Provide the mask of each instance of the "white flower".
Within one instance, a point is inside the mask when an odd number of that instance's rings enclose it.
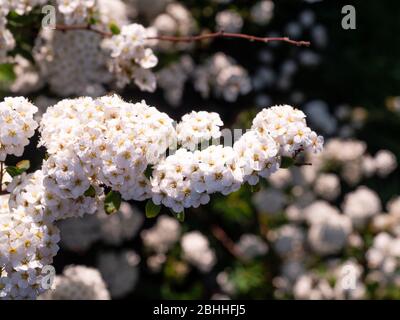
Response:
[[[226,32],[235,33],[239,32],[242,28],[243,24],[243,20],[241,16],[236,12],[228,9],[228,10],[221,11],[217,14],[215,19],[216,19],[217,28]]]
[[[332,200],[336,199],[339,195],[341,190],[340,183],[340,181],[337,175],[333,174],[321,174],[316,180],[315,182],[314,189],[317,194],[323,198],[327,199],[328,200]]]
[[[247,94],[251,89],[251,82],[247,71],[242,67],[236,64],[236,62],[231,58],[220,52],[210,58],[202,65],[196,68],[194,74],[194,85],[196,90],[199,91],[204,98],[209,97],[210,91],[213,90],[216,96],[222,98],[227,101],[232,102],[236,101],[239,96]]]
[[[179,222],[175,219],[164,215],[158,218],[157,222],[151,229],[143,230],[141,234],[143,241],[145,246],[148,247],[157,253],[166,253],[178,240],[180,235],[181,229]]]
[[[253,234],[243,234],[240,238],[238,244],[237,242],[237,246],[240,251],[242,255],[248,259],[252,259],[261,256],[265,255],[268,251],[268,247],[267,245],[260,237]]]
[[[253,7],[252,5],[250,12],[252,21],[260,25],[264,25],[268,23],[270,23],[269,22],[273,16],[274,7],[274,3],[270,0],[264,0],[257,2]]]
[[[77,24],[81,24],[88,20],[89,14],[91,9],[95,7],[96,0],[57,0],[58,8],[59,12],[62,14],[66,24],[72,25]]]
[[[149,70],[157,65],[158,61],[157,57],[154,55],[152,49],[146,47],[146,39],[150,34],[150,30],[146,29],[141,25],[136,23],[134,24],[126,25],[122,26],[120,34],[114,35],[104,43],[103,47],[110,52],[111,59],[109,61],[109,70],[115,74],[117,78],[119,86],[123,87],[134,79],[135,84],[142,90],[153,92],[156,87],[156,76]]]
[[[184,115],[181,120],[176,127],[178,142],[184,147],[190,150],[194,150],[194,149],[199,143],[213,139],[216,139],[221,137],[220,127],[224,124],[217,113],[213,112],[199,111],[201,112],[191,111],[193,112]]]
[[[308,240],[313,250],[317,253],[321,255],[326,255],[338,253],[346,245],[348,236],[349,236],[352,230],[351,221],[347,216],[338,214],[328,214],[325,219],[315,223],[312,223],[308,234]]]
[[[183,258],[190,263],[197,267],[200,271],[205,272],[209,272],[216,263],[216,258],[214,250],[209,247],[209,243],[207,238],[198,231],[187,232],[181,239],[181,244],[183,252]]]
[[[359,186],[355,191],[350,193],[346,195],[343,205],[342,204],[344,214],[348,215],[352,221],[354,226],[360,228],[364,227],[370,218],[376,214],[380,213],[381,209],[381,203],[379,198],[377,194],[372,190],[364,186]]]
[[[38,111],[38,108],[32,104],[26,99],[22,97],[16,97],[14,98],[5,98],[3,102],[0,102],[0,161],[4,161],[7,155],[11,155],[22,156],[25,146],[29,144],[29,140],[34,134],[35,130],[38,126],[38,124],[33,118],[34,114]]]
[[[133,251],[126,250],[118,254],[112,252],[99,254],[98,263],[98,267],[100,272],[106,283],[112,297],[115,298],[120,298],[122,297],[134,289],[136,284],[139,279],[139,269],[138,264],[141,258]]]
[[[375,156],[375,164],[377,172],[380,177],[385,177],[395,170],[397,167],[397,160],[395,156],[391,151],[387,150],[380,150]]]
[[[47,292],[38,298],[42,300],[110,300],[110,294],[103,279],[102,278],[100,273],[97,269],[76,265],[70,265],[64,268],[63,274],[55,277],[55,289],[47,291]]]

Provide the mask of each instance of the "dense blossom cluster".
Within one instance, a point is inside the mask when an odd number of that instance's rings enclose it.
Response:
[[[209,58],[204,64],[200,65],[195,69],[194,80],[194,86],[196,90],[200,92],[203,97],[206,98],[210,96],[210,92],[213,91],[216,96],[222,98],[227,101],[234,102],[238,97],[238,96],[247,94],[251,89],[251,84],[249,76],[246,70],[235,62],[234,60],[221,52]]]
[[[63,0],[57,0],[58,10],[63,16],[65,23],[69,25],[76,24],[81,24],[87,21],[90,13],[95,8],[96,0],[77,0],[73,1]]]
[[[42,284],[45,283],[43,268],[51,263],[58,250],[58,243],[60,239],[58,230],[53,224],[48,224],[43,220],[37,219],[28,211],[22,203],[14,208],[10,207],[0,212],[0,267],[1,271],[0,296],[7,299],[33,299],[47,288]],[[1,196],[0,200],[3,208],[7,207],[8,196]],[[30,206],[30,201],[35,202],[35,195],[34,193],[25,200],[28,207]]]
[[[125,200],[144,200],[152,197],[154,203],[162,204],[180,213],[184,208],[196,207],[209,201],[209,194],[217,192],[228,194],[237,190],[244,181],[254,184],[258,183],[258,176],[266,178],[279,167],[280,156],[288,155],[293,157],[295,153],[314,148],[318,152],[322,146],[322,138],[318,136],[306,126],[303,113],[288,106],[274,107],[269,120],[267,111],[262,111],[266,115],[256,117],[254,124],[255,129],[244,135],[234,144],[233,148],[213,145],[203,150],[188,151],[202,141],[219,137],[222,122],[217,114],[204,112],[192,113],[184,116],[175,128],[171,118],[142,102],[134,104],[124,102],[117,95],[94,100],[90,98],[81,98],[73,100],[64,100],[49,109],[43,116],[41,131],[41,145],[47,146],[50,157],[44,162],[45,185],[61,199],[80,199],[91,186],[105,185],[121,193]],[[183,147],[166,157],[166,150],[173,147],[177,143]],[[148,179],[146,173],[149,167],[153,168],[152,178]]]
[[[261,112],[254,120],[252,129],[235,142],[233,146],[212,145],[200,150],[193,150],[198,143],[221,137],[220,128],[223,124],[218,114],[206,112],[193,112],[184,116],[176,126],[171,118],[145,103],[128,103],[115,95],[94,99],[86,97],[63,100],[48,109],[42,118],[40,129],[41,137],[39,145],[47,147],[48,158],[44,160],[42,169],[30,174],[24,173],[14,178],[7,186],[10,196],[6,199],[8,207],[2,203],[1,232],[2,296],[8,298],[33,298],[43,292],[41,269],[51,262],[58,249],[59,233],[53,222],[67,218],[82,216],[86,213],[93,214],[101,209],[104,199],[103,185],[119,192],[125,200],[143,200],[151,198],[155,204],[162,204],[177,213],[183,212],[184,208],[197,207],[210,201],[210,194],[219,193],[226,195],[239,189],[244,182],[257,183],[259,176],[266,178],[280,167],[281,156],[295,157],[297,153],[310,149],[318,152],[322,147],[322,140],[306,126],[303,113],[289,106],[278,106]],[[8,153],[20,155],[38,124],[32,119],[37,108],[23,98],[6,98],[1,107],[3,161]],[[203,271],[209,270],[214,263],[215,258],[201,234],[193,233],[182,237],[182,246],[185,259]],[[179,232],[168,231],[167,235],[172,237],[167,246],[164,240],[165,251],[178,240]],[[162,250],[157,250],[153,264],[162,263]],[[144,241],[152,243],[150,230]],[[189,248],[194,242],[197,249],[193,250]],[[152,246],[158,247],[157,240]],[[188,241],[193,237],[198,240]]]
[[[120,34],[114,36],[110,39],[106,39],[104,45],[105,48],[111,50],[111,58],[109,62],[109,66],[111,71],[116,74],[119,86],[124,86],[134,80],[135,83],[141,90],[153,92],[156,87],[156,76],[149,70],[157,65],[158,61],[151,48],[148,48],[146,42],[147,42],[146,38],[154,35],[153,29],[147,29],[138,24],[129,24],[131,25],[122,26]]]
[[[183,259],[194,265],[198,267],[200,271],[205,272],[209,272],[216,262],[215,252],[209,247],[209,243],[207,238],[198,231],[192,231],[184,235],[181,240],[181,244],[183,252]]]
[[[41,77],[47,80],[52,91],[60,96],[79,95],[83,95],[96,96],[105,93],[104,85],[110,83],[112,78],[106,67],[107,58],[100,48],[101,36],[92,32],[84,30],[76,30],[76,32],[62,32],[55,30],[47,29],[43,29],[36,39],[33,52],[34,58],[39,70]]]
[[[110,294],[104,281],[99,271],[96,269],[78,265],[71,265],[64,268],[63,275],[56,276],[54,282],[54,289],[46,292],[39,297],[40,300],[110,300]]]
[[[33,119],[33,115],[38,111],[37,107],[35,106],[26,99],[22,97],[18,97],[14,98],[5,98],[3,102],[0,102],[0,161],[4,161],[7,155],[12,155],[21,156],[23,153],[24,147],[29,144],[29,140],[34,134],[35,130],[38,126],[38,123]]]
[[[191,113],[184,115],[179,123],[176,128],[177,133],[178,143],[182,145],[185,148],[194,150],[197,145],[204,141],[208,141],[212,139],[220,138],[221,135],[220,128],[223,124],[223,123],[218,114],[214,112],[207,112],[203,111],[197,112],[193,111]]]

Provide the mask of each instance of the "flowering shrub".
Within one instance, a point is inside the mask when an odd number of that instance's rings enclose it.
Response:
[[[393,11],[361,3],[356,8],[363,11],[363,29],[382,40],[374,47],[356,32],[348,32],[338,29],[340,7],[334,2],[307,0],[294,3],[266,0],[206,0],[202,1],[142,0],[0,0],[0,299],[118,299],[122,298],[211,299],[330,299],[399,298],[399,252],[398,127],[399,97],[393,97],[399,53],[393,45],[391,32],[381,32]],[[380,28],[375,27],[379,15],[385,16]]]
[[[49,108],[43,116],[40,127],[41,137],[39,144],[46,147],[48,155],[41,169],[31,174],[18,175],[17,167],[15,177],[6,189],[10,192],[8,207],[2,222],[2,265],[5,281],[2,296],[18,298],[33,297],[42,292],[40,285],[40,268],[50,263],[58,250],[59,232],[52,222],[70,217],[94,214],[102,203],[107,213],[113,213],[119,209],[121,200],[140,200],[150,199],[148,215],[154,215],[158,204],[171,209],[182,220],[184,209],[205,204],[210,200],[209,194],[218,192],[226,195],[239,189],[245,181],[254,186],[258,181],[260,176],[266,178],[278,169],[285,157],[292,159],[305,150],[321,151],[323,140],[306,126],[304,113],[289,106],[277,106],[264,111],[255,118],[252,130],[248,132],[231,147],[213,145],[201,150],[190,151],[185,147],[193,147],[205,140],[219,137],[222,122],[217,113],[198,112],[183,116],[181,122],[174,127],[172,118],[143,102],[134,104],[125,102],[116,95],[102,97],[96,100],[89,98],[67,99]],[[34,132],[26,123],[36,123],[30,118],[19,128],[11,130],[7,126],[13,117],[4,115],[1,124],[6,129],[2,141],[5,152],[16,153],[15,148],[28,143],[10,140],[16,136],[18,129],[31,136]],[[35,107],[22,98],[6,98],[2,106],[10,108],[12,112],[32,118]],[[166,151],[175,146],[179,150],[167,156]],[[12,277],[21,277],[23,281],[14,281]],[[189,261],[199,259],[188,255]],[[112,190],[105,195],[104,188]]]

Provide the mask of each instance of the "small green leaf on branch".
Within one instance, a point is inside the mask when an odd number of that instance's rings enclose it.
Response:
[[[162,206],[154,204],[152,200],[148,200],[146,204],[145,209],[146,217],[149,218],[153,218],[157,216],[160,213],[161,207]]]
[[[295,160],[293,158],[289,157],[287,157],[283,156],[281,159],[281,165],[280,167],[284,169],[290,168],[291,167],[295,164]]]
[[[119,209],[121,204],[121,195],[119,192],[111,191],[106,195],[106,196],[104,204],[104,208],[106,213],[108,214],[112,214],[116,213]]]

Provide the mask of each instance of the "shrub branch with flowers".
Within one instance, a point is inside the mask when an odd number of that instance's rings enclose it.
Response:
[[[399,257],[399,210],[398,183],[393,180],[399,152],[395,138],[370,133],[396,131],[396,119],[368,108],[374,96],[369,83],[378,83],[355,65],[368,65],[369,74],[390,74],[396,63],[359,55],[365,39],[356,46],[357,32],[348,32],[352,45],[341,50],[335,4],[306,0],[294,4],[269,0],[234,1],[228,0],[183,1],[161,0],[115,0],[0,0],[0,299],[105,299],[126,297],[191,298],[261,298],[332,299],[398,297]],[[369,80],[366,90],[351,90],[354,84],[342,85],[345,78],[362,86],[364,77]],[[387,102],[393,112],[399,109],[399,97],[391,97]],[[389,94],[382,84],[374,87],[378,97]],[[225,127],[247,129],[240,137]],[[354,279],[352,288],[342,284],[349,274]],[[391,44],[385,54],[399,57]],[[61,275],[47,277],[53,265]],[[335,44],[333,49],[329,40],[334,32]],[[302,106],[304,113],[288,105]],[[359,4],[360,10],[367,10],[368,5]],[[382,65],[392,66],[382,73]],[[348,62],[350,56],[361,60]]]
[[[289,159],[295,159],[300,152],[309,151],[320,152],[324,140],[307,126],[304,113],[287,105],[262,110],[254,119],[252,128],[231,146],[213,145],[201,150],[193,150],[200,142],[221,136],[220,128],[223,124],[217,113],[193,112],[184,116],[176,126],[170,117],[145,103],[129,103],[114,95],[94,99],[87,97],[63,100],[48,109],[42,118],[39,128],[41,136],[39,146],[46,146],[47,156],[43,162],[42,169],[30,174],[23,172],[28,167],[22,162],[15,167],[6,169],[13,177],[6,190],[11,194],[2,196],[4,210],[1,216],[1,240],[2,296],[16,298],[34,298],[44,290],[41,286],[41,268],[50,264],[58,249],[59,233],[53,222],[66,218],[93,214],[101,205],[109,215],[119,210],[121,200],[149,201],[146,207],[148,216],[156,216],[160,205],[170,209],[181,221],[184,217],[184,209],[203,205],[209,202],[211,193],[221,193],[227,195],[239,189],[242,184],[256,185],[260,177],[267,178]],[[0,105],[0,149],[3,162],[7,155],[21,156],[24,149],[38,124],[32,119],[37,108],[23,97],[5,99]]]

